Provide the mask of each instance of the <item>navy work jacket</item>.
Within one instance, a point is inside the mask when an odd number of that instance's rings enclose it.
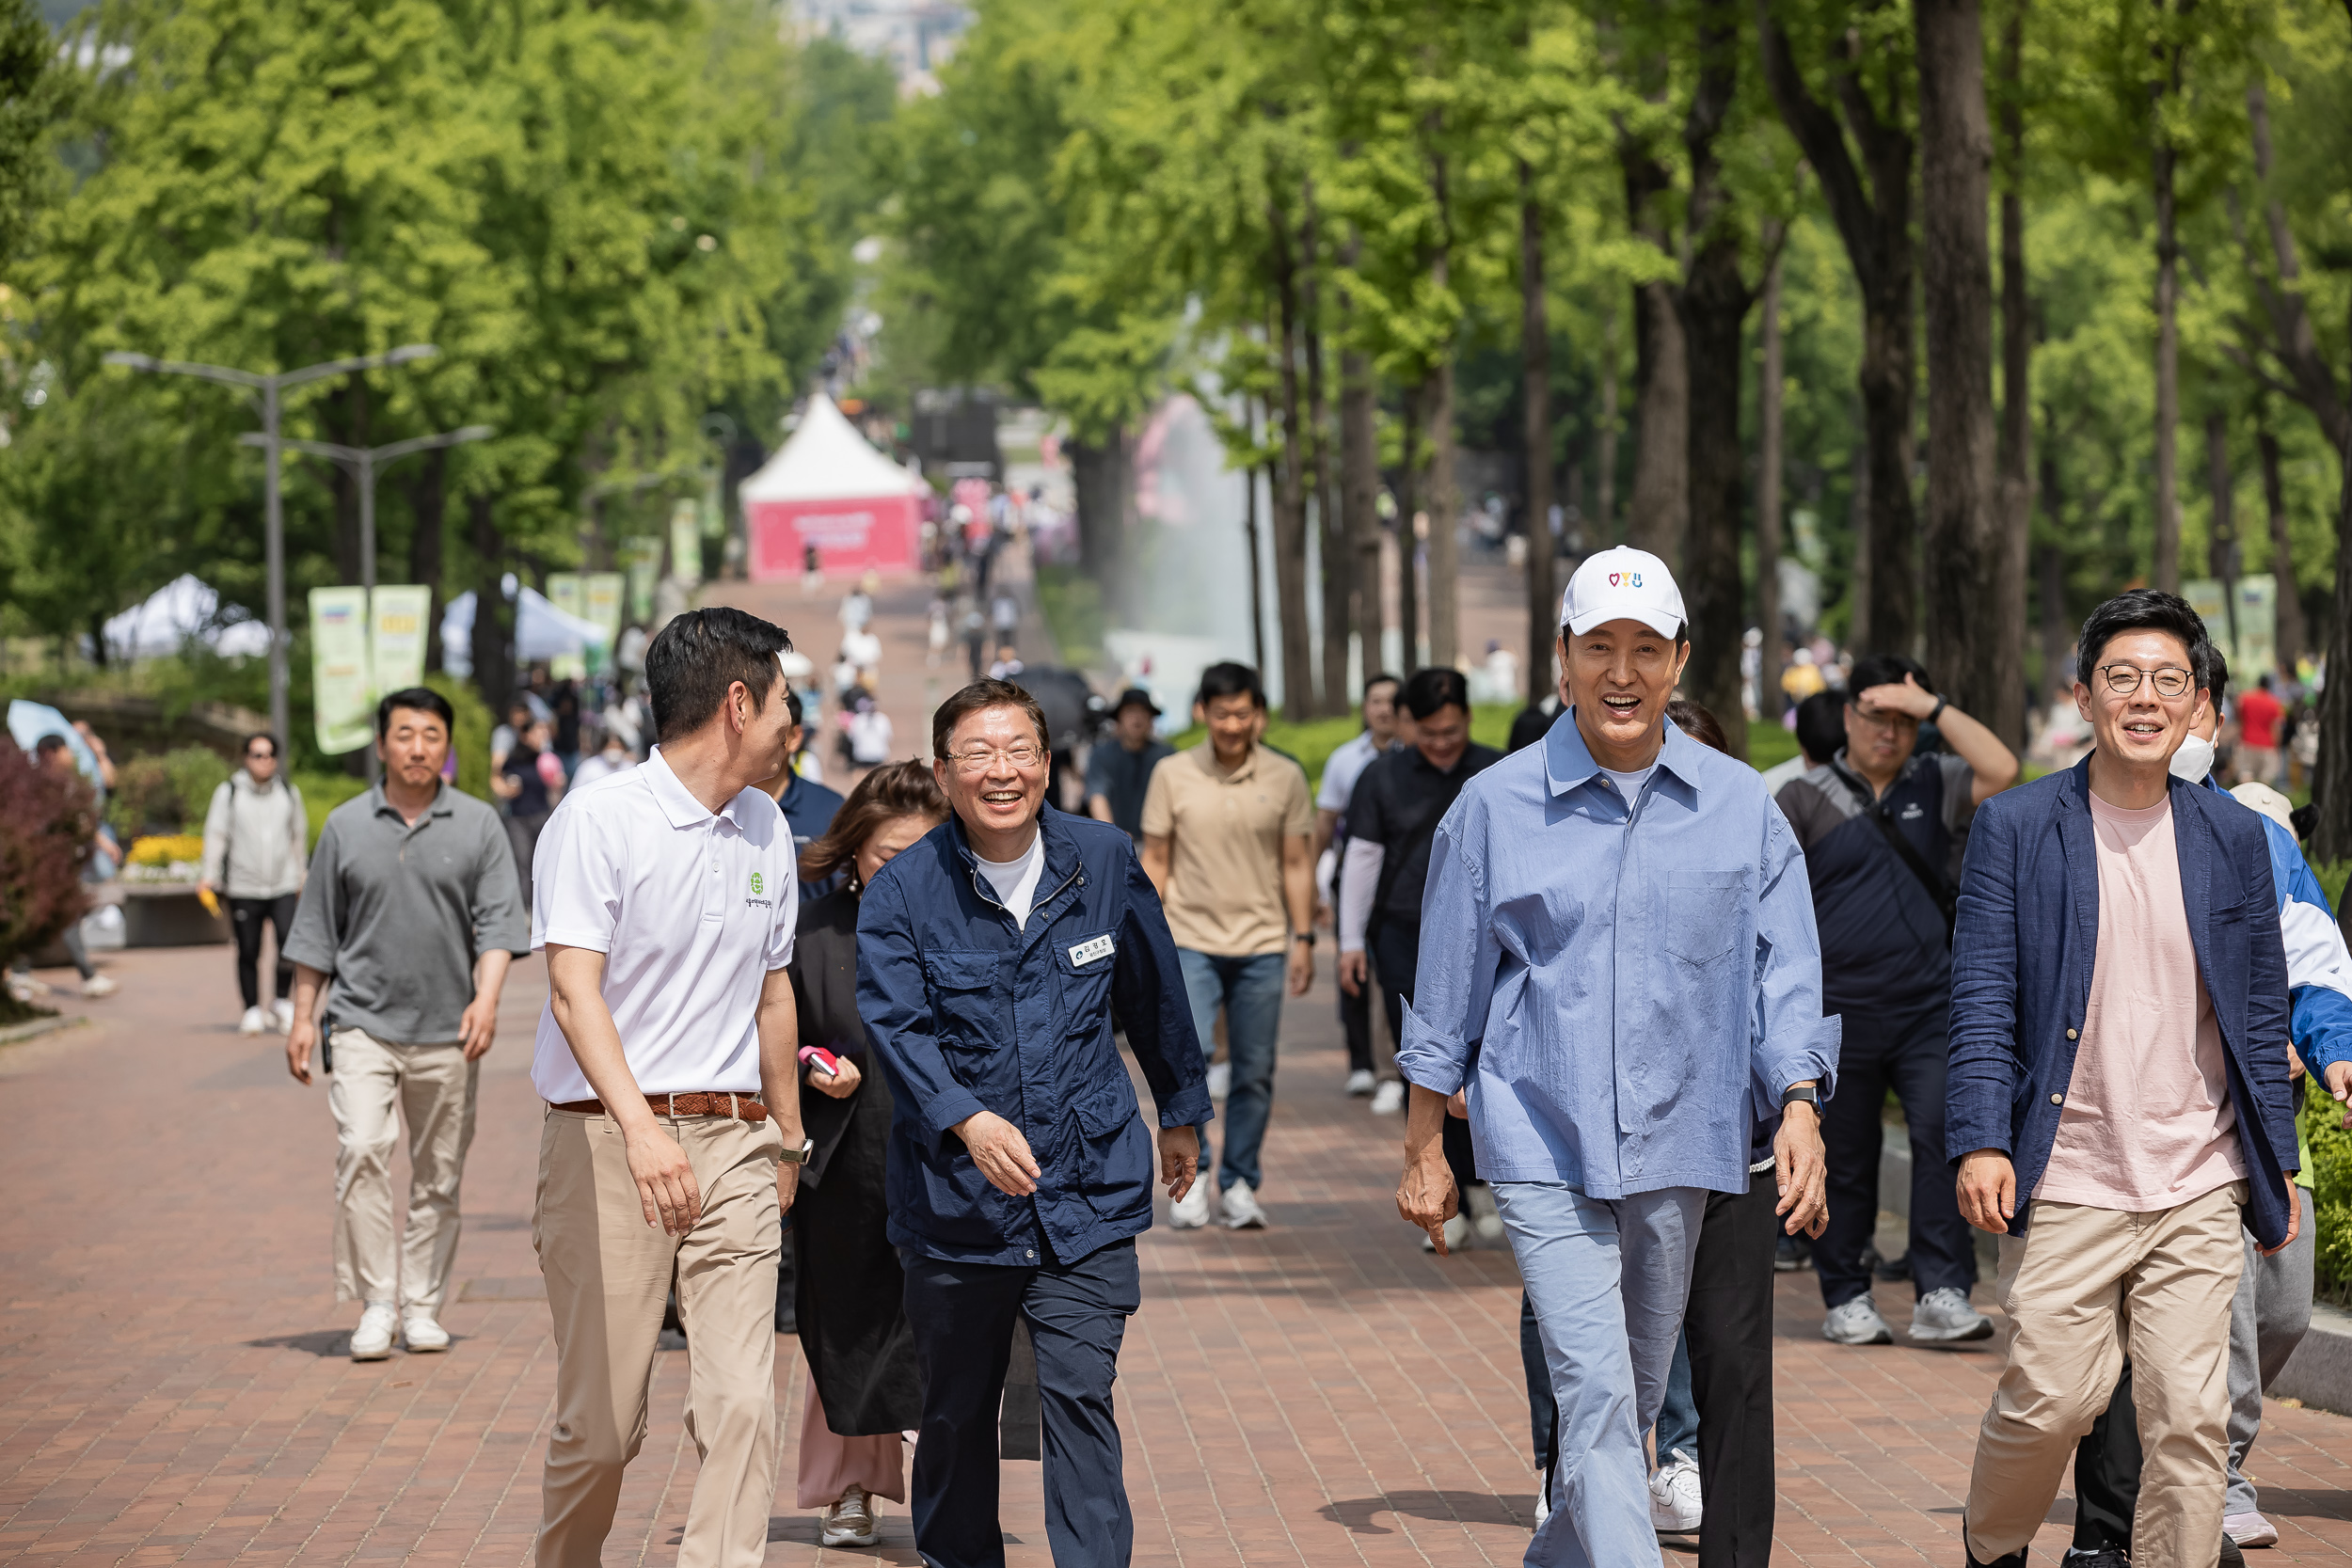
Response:
[[[955,816],[894,859],[875,877],[859,904],[858,1004],[895,1096],[887,1185],[890,1242],[933,1259],[1018,1266],[1040,1265],[1040,1226],[1055,1258],[1069,1263],[1152,1225],[1155,1141],[1138,1118],[1136,1096],[1112,1033],[1121,1027],[1155,1101],[1160,1127],[1200,1126],[1211,1118],[1203,1062],[1174,944],[1159,901],[1122,830],[1046,808],[1040,815],[1045,862],[1025,930],[993,895]],[[950,1127],[985,1109],[1020,1128],[1041,1170],[1034,1196],[1013,1198],[991,1185]]]
[[[2026,1234],[2029,1197],[2046,1170],[2072,1076],[2091,981],[2100,916],[2097,855],[2085,760],[2074,768],[1998,794],[1978,809],[1964,864],[1953,942],[1946,1149],[1951,1162],[1979,1149],[2002,1149],[2014,1164],[2018,1199],[2010,1233]],[[2289,1219],[2281,1176],[2299,1165],[2288,1078],[2289,986],[2264,819],[2233,799],[2175,778],[2169,794],[2191,942],[2225,1043],[2229,1090],[2250,1191],[2245,1224],[2264,1247],[2283,1243]]]

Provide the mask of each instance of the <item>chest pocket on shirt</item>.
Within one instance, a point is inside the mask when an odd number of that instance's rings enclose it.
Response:
[[[1671,873],[1667,891],[1665,945],[1678,958],[1694,965],[1711,965],[1730,956],[1742,925],[1743,899],[1740,895],[1745,875],[1738,871],[1679,871]]]
[[[947,952],[927,953],[923,966],[937,1035],[942,1043],[970,1051],[987,1051],[995,1045],[993,1005],[998,955],[993,952]]]
[[[1068,1020],[1068,1033],[1073,1037],[1086,1037],[1101,1029],[1107,1016],[1116,949],[1110,935],[1070,934],[1057,928],[1047,939],[1055,944],[1056,963],[1058,970],[1064,1017]],[[1079,963],[1073,953],[1087,960]]]

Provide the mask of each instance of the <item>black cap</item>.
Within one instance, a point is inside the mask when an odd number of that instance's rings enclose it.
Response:
[[[1121,692],[1113,705],[1113,715],[1132,705],[1142,705],[1155,717],[1162,715],[1163,710],[1155,704],[1150,692],[1139,687],[1130,687]]]

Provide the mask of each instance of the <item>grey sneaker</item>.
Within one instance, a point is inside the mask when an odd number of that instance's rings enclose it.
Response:
[[[1966,1292],[1956,1287],[1944,1287],[1927,1293],[1918,1300],[1908,1335],[1915,1340],[1932,1342],[1963,1342],[1989,1338],[1994,1333],[1993,1321],[1971,1307]]]
[[[1864,1294],[1831,1309],[1824,1320],[1822,1330],[1824,1338],[1833,1342],[1852,1345],[1890,1344],[1893,1338],[1892,1332],[1869,1295]]]

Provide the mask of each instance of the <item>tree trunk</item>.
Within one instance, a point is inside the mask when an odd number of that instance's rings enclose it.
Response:
[[[476,610],[471,632],[470,648],[474,683],[493,713],[501,713],[515,688],[513,610],[503,595],[501,579],[507,568],[503,540],[495,517],[491,496],[477,491],[467,498],[469,525],[469,542],[476,564]]]
[[[1633,291],[1636,343],[1636,450],[1625,543],[1660,556],[1678,577],[1690,515],[1688,357],[1670,284],[1653,281]]]
[[[1605,548],[1618,544],[1620,536],[1616,507],[1619,428],[1618,310],[1613,301],[1608,308],[1604,318],[1599,382],[1600,413],[1596,439],[1596,488],[1592,535],[1586,542],[1586,549]]]
[[[426,670],[438,673],[444,665],[438,628],[443,598],[441,577],[443,572],[447,449],[434,448],[421,452],[405,486],[412,520],[408,557],[408,582],[427,587],[429,596],[425,641]]]
[[[2319,808],[2312,841],[2312,859],[2321,862],[2352,858],[2352,680],[2332,677],[2324,687],[2320,706],[2319,756],[2313,797]],[[2330,672],[2352,671],[2352,439],[2339,445],[2340,481],[2337,555],[2332,620],[2328,634],[2328,667]]]
[[[2153,173],[2156,231],[2156,309],[2154,497],[2153,585],[2161,591],[2177,594],[2180,587],[2180,515],[2177,487],[2177,430],[2179,413],[2178,316],[2178,245],[2175,181],[2177,153],[2162,128],[2160,116],[2167,92],[2177,95],[2180,86],[2180,50],[2176,45],[2170,52],[2169,81],[2152,87]]]
[[[1985,96],[1979,0],[1914,0],[1918,78],[1923,281],[1929,372],[1929,426],[1927,663],[1945,695],[2007,739],[2023,731],[2023,583],[2012,599],[1994,477],[1994,427],[1992,394],[1992,277],[1986,220],[1993,149]]]
[[[1115,429],[1101,442],[1073,439],[1065,447],[1071,460],[1082,564],[1101,588],[1107,603],[1121,591],[1120,581],[1125,521],[1122,489],[1125,432]]]
[[[1835,114],[1812,95],[1769,0],[1757,0],[1762,67],[1774,102],[1822,187],[1856,278],[1865,315],[1865,344],[1858,379],[1863,404],[1868,470],[1857,509],[1867,521],[1858,542],[1850,641],[1857,650],[1908,653],[1916,635],[1916,514],[1912,492],[1915,312],[1911,220],[1912,138],[1903,132],[1900,105],[1886,113],[1871,102],[1861,78],[1860,34],[1848,33],[1831,71],[1839,109]],[[1863,157],[1858,169],[1838,121],[1841,116]]]
[[[1552,449],[1549,341],[1545,286],[1545,244],[1543,215],[1532,166],[1523,158],[1518,164],[1521,230],[1522,361],[1526,467],[1524,518],[1529,632],[1525,654],[1524,681],[1527,705],[1536,705],[1553,688],[1552,672],[1559,614],[1554,580],[1554,546],[1549,515],[1552,503]]]
[[[1316,522],[1322,605],[1322,649],[1320,711],[1327,716],[1343,715],[1350,707],[1348,678],[1350,557],[1335,493],[1320,301],[1320,251],[1313,185],[1311,179],[1304,187],[1301,236],[1302,346],[1306,363],[1308,386],[1307,437]]]
[[[1859,463],[1850,467],[1849,535],[1852,542],[1848,590],[1849,627],[1846,641],[1850,649],[1867,647],[1866,635],[1873,622],[1871,496],[1871,463],[1866,436],[1866,446]],[[1867,408],[1863,421],[1867,428]]]
[[[2002,36],[1999,132],[2006,167],[2000,199],[2003,398],[1996,463],[2002,536],[2001,591],[2023,606],[2034,499],[2030,370],[2032,348],[2032,313],[2026,269],[2022,203],[2024,133],[2022,70],[2023,20],[2027,0],[2009,0]],[[2019,749],[2030,738],[2024,730],[2022,709],[2020,730],[2001,737]],[[2046,661],[2046,627],[2043,688],[2054,678],[2055,667]],[[2058,610],[2063,615],[2062,587]]]
[[[318,467],[328,477],[335,519],[335,555],[340,582],[356,585],[364,581],[361,549],[360,500],[357,476],[341,462],[320,459]],[[367,384],[364,375],[343,378],[323,402],[324,423],[330,434],[329,440],[361,450],[371,445]]]
[[[1356,349],[1342,350],[1340,415],[1343,512],[1350,543],[1356,603],[1352,622],[1359,635],[1361,671],[1367,679],[1382,666],[1386,605],[1383,601],[1381,531],[1377,510],[1379,481],[1374,373],[1369,356]]]
[[[1780,683],[1785,654],[1777,573],[1782,545],[1782,505],[1785,376],[1781,311],[1782,257],[1773,255],[1761,295],[1761,360],[1758,393],[1760,451],[1756,520],[1756,623],[1761,639],[1758,650],[1757,709],[1760,721],[1776,723],[1782,712],[1783,695]]]
[[[1307,611],[1305,498],[1297,345],[1296,270],[1281,212],[1269,204],[1274,238],[1272,263],[1278,318],[1275,349],[1280,402],[1281,436],[1274,500],[1273,548],[1284,716],[1295,723],[1314,718],[1317,708]]]
[[[1424,487],[1421,482],[1422,444],[1419,438],[1424,389],[1418,387],[1407,388],[1403,399],[1402,430],[1404,456],[1400,467],[1397,540],[1400,565],[1398,599],[1401,634],[1400,674],[1408,675],[1422,667],[1420,620],[1419,563],[1420,547],[1416,525]]]
[[[2237,539],[2235,533],[2233,479],[2230,465],[2227,413],[2217,410],[2208,411],[2204,420],[2209,500],[2208,554],[2208,576],[2228,585],[2236,576]],[[2233,680],[2250,679],[2250,675],[2233,672]],[[2230,630],[2233,644],[2238,629],[2233,622]]]
[[[1427,418],[1432,451],[1426,511],[1429,517],[1428,578],[1430,664],[1438,667],[1455,666],[1459,657],[1458,536],[1459,501],[1455,479],[1456,449],[1454,427],[1454,345],[1450,341],[1438,346],[1438,358],[1430,370]],[[1433,296],[1442,301],[1451,293],[1451,216],[1448,161],[1442,152],[1431,152],[1430,182],[1440,235],[1429,264]],[[1434,132],[1438,122],[1434,110],[1429,120]]]
[[[1253,664],[1263,683],[1266,669],[1262,565],[1263,554],[1258,494],[1263,479],[1271,489],[1271,470],[1253,467],[1245,470],[1246,502],[1244,522],[1246,546],[1248,553],[1248,593]]]
[[[2271,568],[2275,585],[2275,648],[2277,668],[2286,677],[2293,680],[2304,652],[2306,631],[2289,531],[2289,517],[2283,499],[2280,446],[2268,421],[2266,408],[2257,405],[2257,438],[2269,533]]]

